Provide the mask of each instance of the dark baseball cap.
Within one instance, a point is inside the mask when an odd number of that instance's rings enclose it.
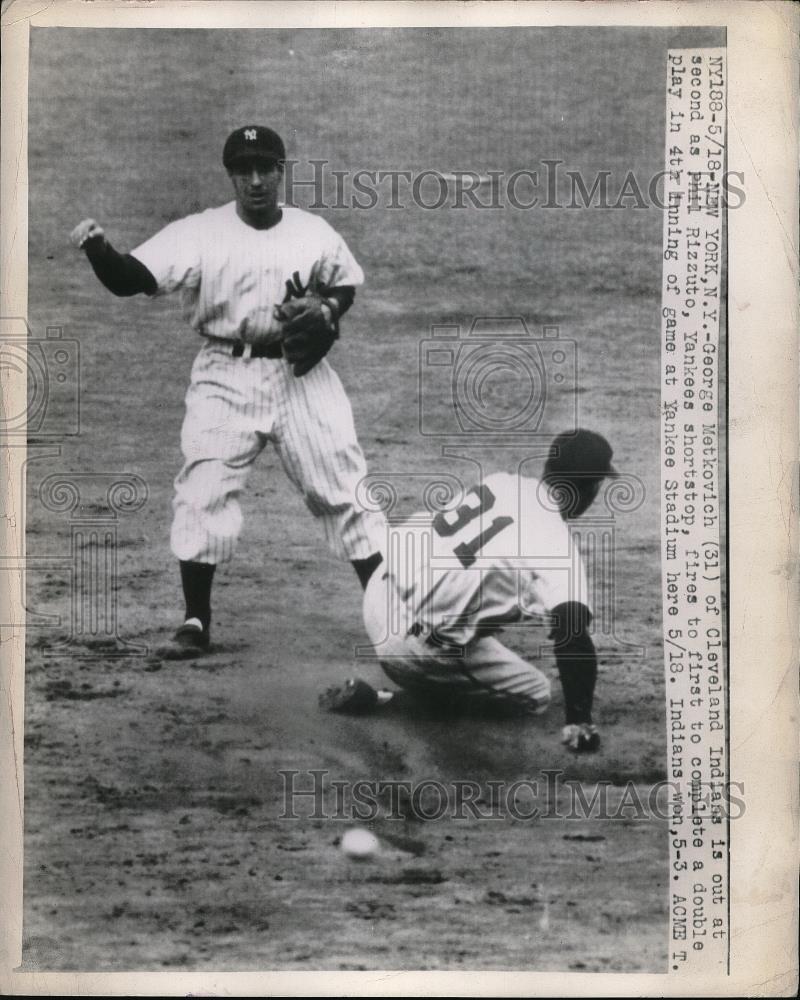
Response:
[[[609,443],[601,434],[584,429],[579,429],[574,432],[565,432],[558,435],[551,444],[547,462],[548,471],[567,474],[572,473],[602,477],[615,477],[620,475],[611,463],[613,452]]]
[[[237,129],[229,135],[224,145],[222,158],[224,166],[228,168],[235,162],[239,160],[256,158],[277,161],[285,160],[286,154],[284,144],[280,136],[273,130],[265,126],[257,125],[248,125]]]

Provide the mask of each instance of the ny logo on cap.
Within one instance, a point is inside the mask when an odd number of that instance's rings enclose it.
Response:
[[[256,140],[257,136],[257,131],[254,127],[250,129],[245,129],[244,134],[245,139],[252,141]]]

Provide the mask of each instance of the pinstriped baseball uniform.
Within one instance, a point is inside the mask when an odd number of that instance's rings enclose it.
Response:
[[[372,577],[364,597],[364,623],[385,672],[401,686],[443,691],[448,688],[518,702],[537,714],[545,710],[550,698],[550,681],[539,669],[506,647],[492,634],[505,624],[529,620],[546,624],[554,607],[572,600],[590,607],[583,561],[577,545],[560,514],[542,504],[538,479],[497,473],[467,492],[458,510],[435,515],[427,526],[415,518],[395,556]]]
[[[267,229],[256,229],[238,218],[235,201],[171,223],[131,253],[155,276],[159,295],[180,292],[184,316],[196,332],[206,338],[193,366],[181,438],[184,464],[175,481],[174,517],[171,535],[172,552],[181,560],[215,564],[231,558],[243,522],[238,498],[254,461],[269,440],[273,442],[289,478],[300,491],[311,513],[321,521],[328,543],[338,556],[352,560],[367,558],[386,544],[383,518],[356,506],[355,487],[367,471],[357,439],[350,404],[339,379],[325,358],[302,378],[296,378],[285,360],[249,356],[249,344],[278,328],[273,309],[285,299],[287,281],[296,273],[305,286],[315,265],[321,281],[330,286],[363,284],[363,273],[344,241],[325,220],[299,209],[283,207],[280,222]],[[246,344],[243,357],[232,356],[232,341]]]

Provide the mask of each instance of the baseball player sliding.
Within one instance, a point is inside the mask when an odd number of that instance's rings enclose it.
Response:
[[[598,663],[589,629],[592,617],[582,557],[568,523],[585,512],[596,497],[603,479],[617,474],[611,463],[612,449],[603,436],[584,429],[554,438],[541,478],[496,473],[466,492],[460,507],[427,520],[423,514],[414,517],[393,561],[390,557],[367,585],[363,606],[365,627],[385,673],[402,688],[440,703],[482,704],[535,715],[545,712],[550,700],[550,682],[540,669],[502,644],[495,636],[502,626],[527,620],[549,626],[567,714],[561,740],[576,752],[595,752],[601,740],[591,715]],[[389,700],[389,692],[377,692],[362,680],[353,679],[322,694],[321,705],[335,711],[361,713]]]
[[[225,142],[222,158],[234,188],[234,201],[171,223],[127,255],[115,251],[94,219],[83,220],[71,233],[73,244],[84,251],[98,279],[116,296],[180,294],[185,318],[203,341],[192,370],[181,437],[184,464],[175,480],[171,549],[179,561],[185,604],[185,620],[161,654],[173,658],[192,658],[209,650],[212,582],[217,563],[231,559],[243,521],[238,499],[255,459],[271,439],[284,467],[312,514],[320,521],[333,552],[351,561],[364,587],[378,563],[385,534],[382,516],[361,509],[355,502],[355,488],[367,471],[357,439],[351,408],[340,381],[325,357],[339,334],[339,319],[351,306],[364,274],[342,238],[321,218],[278,202],[286,152],[280,136],[265,126],[251,125],[236,129]]]

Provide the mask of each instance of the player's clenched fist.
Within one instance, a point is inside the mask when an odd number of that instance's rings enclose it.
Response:
[[[104,238],[104,231],[94,219],[88,218],[81,221],[72,231],[70,235],[70,239],[72,243],[76,248],[81,249],[88,240],[98,238]]]

